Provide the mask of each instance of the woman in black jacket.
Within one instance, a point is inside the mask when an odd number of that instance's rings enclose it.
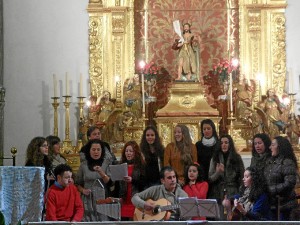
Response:
[[[274,220],[290,220],[290,215],[291,209],[295,208],[297,205],[295,190],[296,181],[297,173],[298,169],[297,162],[293,149],[289,141],[283,137],[277,135],[272,141],[271,148],[271,157],[267,161],[265,166],[264,173],[267,183],[271,201],[271,206]],[[277,211],[278,201],[280,201],[280,215],[277,215]]]

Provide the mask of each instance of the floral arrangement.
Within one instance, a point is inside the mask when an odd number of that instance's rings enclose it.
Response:
[[[146,81],[147,80],[152,80],[150,79],[154,78],[156,79],[158,74],[159,74],[161,68],[154,63],[155,62],[151,62],[147,64],[146,64],[144,68],[143,73]]]
[[[233,81],[236,81],[238,78],[238,65],[234,65],[236,64],[233,62],[230,63],[228,60],[221,60],[218,64],[213,66],[213,69],[209,71],[207,75],[204,76],[204,84],[207,85],[211,85],[219,83],[220,84],[228,83],[229,81],[229,74],[232,73],[232,77]]]
[[[145,100],[148,101],[147,108],[148,106],[148,114],[147,116],[150,122],[155,116],[156,111],[166,105],[169,99],[169,88],[172,82],[172,77],[167,70],[163,67],[158,66],[156,65],[160,62],[155,63],[151,59],[150,63],[139,65],[137,69],[144,75],[145,87],[145,95],[146,99]],[[147,100],[148,99],[146,98],[151,98]]]
[[[232,75],[232,79],[233,83],[237,82],[238,80],[239,72],[238,65],[238,61],[233,59],[230,63],[229,60],[220,60],[220,62],[212,67],[212,70],[208,71],[208,72],[203,78],[204,84],[206,87],[206,93],[208,97],[209,95],[210,102],[209,104],[213,107],[217,107],[217,103],[216,103],[220,96],[229,94],[228,93],[229,85],[229,80],[230,72]]]

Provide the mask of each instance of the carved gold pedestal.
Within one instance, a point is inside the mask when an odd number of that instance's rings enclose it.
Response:
[[[158,131],[161,138],[164,146],[173,141],[174,128],[178,123],[187,125],[190,131],[192,139],[194,143],[200,139],[200,124],[203,119],[209,118],[213,120],[216,125],[217,131],[220,119],[218,111],[209,106],[204,95],[204,90],[203,86],[199,83],[179,82],[175,82],[172,86],[170,92],[170,99],[166,106],[162,109],[158,110],[156,114],[157,118],[155,119],[158,125]]]
[[[253,135],[252,129],[251,127],[238,121],[233,121],[232,125],[233,127],[231,136],[232,136],[235,146],[236,150],[239,152],[251,152],[252,147],[251,142],[251,140],[254,134]]]

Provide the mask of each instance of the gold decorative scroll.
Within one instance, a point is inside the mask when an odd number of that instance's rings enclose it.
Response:
[[[116,92],[117,85],[123,84],[125,80],[134,74],[134,20],[133,5],[134,1],[104,1],[90,0],[88,8],[89,16],[89,33],[90,49],[89,53],[90,63],[89,70],[91,95],[99,97],[104,90],[110,91],[112,98],[117,98],[122,101],[123,97],[122,88],[119,88]],[[116,76],[119,76],[119,83],[116,83]],[[121,95],[121,97],[116,94]]]
[[[286,1],[282,0],[277,1],[267,0],[239,0],[240,18],[240,52],[241,72],[251,79],[256,80],[259,73],[263,78],[261,89],[262,94],[265,95],[267,90],[272,87],[275,88],[277,94],[281,95],[284,89],[285,82],[286,68],[285,32],[285,15]],[[259,101],[256,97],[255,102]]]
[[[98,93],[102,93],[103,89],[103,42],[102,38],[101,33],[103,29],[103,17],[94,15],[96,16],[90,16],[89,27],[90,31],[89,32],[89,51],[89,57],[90,65],[89,69],[90,79],[90,85],[91,95],[99,96],[98,95]]]
[[[283,13],[278,13],[276,12],[271,14],[271,21],[273,25],[271,28],[271,37],[272,48],[271,50],[273,59],[271,69],[272,67],[272,71],[270,71],[272,74],[273,80],[272,82],[274,90],[275,88],[276,93],[282,94],[282,93],[284,89],[285,80],[286,68],[286,63],[285,38],[286,34],[285,25],[285,17]]]

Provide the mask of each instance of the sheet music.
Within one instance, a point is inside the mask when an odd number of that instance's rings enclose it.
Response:
[[[199,214],[197,206],[197,198],[195,197],[182,197],[178,198],[179,205],[181,217],[184,218],[192,217],[194,216],[198,216]]]
[[[178,199],[179,202],[180,214],[182,218],[192,217],[199,216],[216,218],[220,218],[219,208],[216,199],[198,199],[195,197],[186,197],[182,198]]]
[[[175,32],[180,38],[180,42],[184,42],[184,38],[183,38],[180,26],[180,24],[179,20],[175,20],[174,22],[173,20],[173,27]]]
[[[124,164],[113,165],[109,165],[109,166],[111,173],[111,177],[112,181],[124,180],[124,176],[128,176],[128,170],[127,163],[122,163]]]
[[[200,216],[203,216],[216,218],[220,218],[220,214],[218,204],[216,199],[199,199],[197,200],[198,204],[198,207],[200,212]]]

